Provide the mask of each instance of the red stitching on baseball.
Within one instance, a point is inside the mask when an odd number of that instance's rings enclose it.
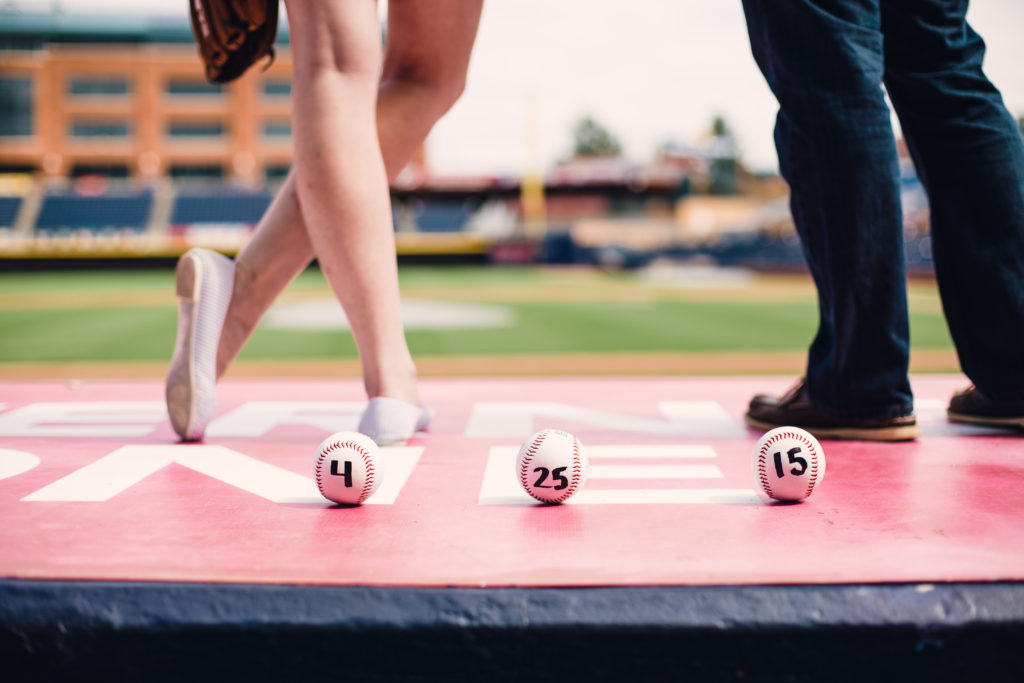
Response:
[[[818,465],[819,453],[814,444],[801,434],[794,433],[793,437],[806,445],[810,456],[811,456],[810,471],[808,478],[808,484],[805,493],[804,498],[809,497],[813,491],[818,474]]]
[[[578,440],[574,435],[573,440],[573,465],[574,475],[570,484],[560,497],[552,501],[558,503],[563,502],[572,496],[578,486],[580,478],[579,472],[581,468],[579,454],[579,444]]]
[[[366,469],[366,474],[362,491],[358,502],[362,503],[367,498],[368,498],[373,489],[375,476],[375,470],[367,452],[363,452],[364,466]]]
[[[531,443],[527,450],[524,458],[520,466],[520,480],[525,490],[529,491],[529,467],[541,444],[547,436],[547,432],[541,432]]]
[[[759,476],[762,487],[767,495],[773,498],[772,489],[766,470],[766,451],[768,444],[767,442],[762,448],[759,457]]]
[[[808,480],[808,485],[806,490],[805,497],[809,497],[815,487],[818,474],[818,462],[819,456],[816,450],[811,447],[812,454],[813,454],[811,470]]]

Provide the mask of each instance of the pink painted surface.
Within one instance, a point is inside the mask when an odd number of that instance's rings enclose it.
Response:
[[[0,383],[0,576],[34,578],[444,586],[830,583],[1019,580],[1024,578],[1024,435],[954,427],[942,416],[948,396],[965,383],[961,377],[920,376],[913,382],[925,435],[912,443],[888,444],[824,441],[828,474],[804,504],[770,505],[737,495],[706,503],[650,503],[660,491],[753,490],[749,458],[760,433],[739,426],[746,402],[755,391],[786,389],[786,378],[436,380],[423,382],[423,397],[438,411],[432,430],[409,443],[420,456],[393,503],[341,508],[326,501],[276,502],[174,461],[103,501],[37,500],[40,492],[125,446],[165,446],[176,443],[161,406],[163,385],[154,382]],[[527,421],[499,418],[496,429],[557,427],[578,435],[586,448],[614,446],[626,457],[645,446],[710,447],[711,456],[700,459],[604,457],[604,466],[704,465],[719,473],[711,478],[591,478],[572,504],[553,507],[518,503],[480,504],[492,447],[517,448],[530,434],[491,436],[477,419],[484,403],[548,402],[548,413]],[[258,437],[225,433],[206,442],[310,481],[315,448],[332,430],[330,425],[283,424]],[[218,417],[224,418],[254,402],[363,402],[358,383],[321,381],[230,381],[220,387]],[[74,420],[33,417],[72,402],[93,406],[101,427],[110,402],[128,401],[143,409],[131,435],[60,436],[52,427],[81,428]],[[665,416],[663,402],[709,401],[711,418],[680,408],[674,422]],[[586,503],[583,498],[624,489],[639,491],[638,503]]]

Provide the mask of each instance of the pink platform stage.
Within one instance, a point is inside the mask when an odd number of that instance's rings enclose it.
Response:
[[[330,432],[354,429],[365,399],[357,381],[228,381],[220,387],[217,416],[203,445],[178,444],[166,419],[160,382],[0,383],[0,577],[45,579],[412,586],[524,586],[717,585],[1012,581],[1024,579],[1024,435],[947,424],[943,413],[950,393],[966,384],[961,376],[919,376],[913,381],[924,437],[902,444],[826,441],[827,475],[811,498],[802,504],[766,504],[754,494],[749,458],[760,433],[743,427],[740,416],[753,392],[784,390],[791,378],[557,378],[425,380],[423,397],[437,412],[431,431],[379,454],[384,483],[365,506],[335,507],[318,494],[311,474],[315,447]],[[518,447],[534,430],[558,427],[581,437],[590,458],[590,479],[569,505],[537,505],[519,489],[512,464]]]

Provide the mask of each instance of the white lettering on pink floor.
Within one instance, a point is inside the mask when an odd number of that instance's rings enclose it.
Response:
[[[148,435],[160,424],[168,419],[165,404],[161,402],[141,401],[109,402],[96,401],[92,402],[43,402],[35,403],[0,414],[0,436],[19,437],[139,437]]]
[[[660,402],[657,407],[664,419],[590,409],[566,403],[544,402],[477,403],[473,407],[463,435],[473,438],[523,438],[554,421],[571,429],[573,425],[584,425],[615,431],[667,437],[718,438],[748,436],[747,430],[715,401]],[[168,421],[165,404],[152,401],[96,402],[40,402],[0,413],[0,436],[19,437],[144,437]],[[335,432],[356,429],[366,402],[294,401],[250,401],[212,420],[206,438],[261,437],[280,426],[295,425],[315,428],[325,435]]]
[[[714,460],[718,455],[710,445],[599,445],[584,447],[590,463],[586,482],[597,480],[678,480],[681,486],[673,488],[588,488],[587,484],[569,500],[568,504],[760,504],[757,494],[751,489],[703,488],[686,487],[683,483],[687,480],[721,479],[725,476],[714,463],[691,464],[693,460]],[[537,505],[536,501],[523,491],[515,474],[515,462],[518,446],[491,447],[478,502],[482,505]],[[664,460],[665,464],[646,464],[602,465],[600,461],[609,459],[628,460]]]
[[[33,454],[18,450],[4,449],[0,449],[0,480],[16,476],[35,468],[40,462],[40,458]]]
[[[351,431],[356,429],[362,412],[366,406],[366,402],[342,402],[250,401],[211,422],[206,434],[207,438],[228,437],[253,437],[265,435],[279,425],[304,425],[324,430],[325,436],[338,431]]]
[[[749,436],[747,430],[715,401],[679,401],[659,403],[659,410],[667,420],[596,410],[559,402],[483,402],[474,405],[465,432],[467,438],[525,438],[541,428],[550,426],[553,421],[572,432],[570,425],[575,424],[594,426],[609,430],[656,436],[720,438]]]
[[[177,464],[276,503],[328,503],[317,489],[311,474],[304,475],[258,460],[220,445],[127,445],[24,497],[23,501],[98,502],[108,500],[171,464]],[[381,449],[378,465],[383,470],[381,487],[365,503],[370,504],[393,504],[422,453],[423,447],[390,447]]]

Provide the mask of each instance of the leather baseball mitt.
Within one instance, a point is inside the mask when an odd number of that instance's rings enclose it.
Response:
[[[204,63],[207,79],[211,82],[229,82],[239,77],[253,64],[265,56],[269,58],[267,65],[273,60],[275,39],[277,34],[279,0],[189,0],[192,29],[198,44],[200,55]]]

